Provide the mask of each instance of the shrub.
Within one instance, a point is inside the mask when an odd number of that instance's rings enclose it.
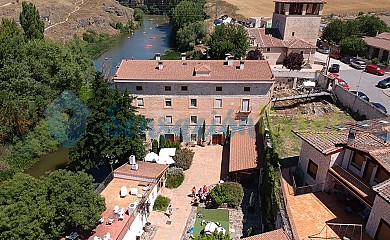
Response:
[[[160,149],[165,148],[174,148],[179,149],[180,147],[180,145],[178,143],[169,141],[167,140],[163,140],[165,141],[160,142]]]
[[[173,167],[169,169],[167,178],[166,183],[166,187],[169,188],[176,188],[180,186],[184,180],[184,173],[182,168],[179,168]]]
[[[372,60],[372,64],[378,64],[381,62],[377,59],[379,58],[373,58]]]
[[[234,182],[226,182],[216,186],[212,189],[211,190],[209,195],[213,203],[217,206],[219,206],[223,203],[227,203],[229,206],[234,207],[241,205],[244,193],[241,184]]]
[[[156,198],[153,208],[153,210],[165,211],[168,206],[170,202],[170,199],[167,197],[165,197],[161,195],[160,195]]]
[[[152,143],[152,152],[153,152],[157,154],[159,153],[158,148],[158,142],[155,138]]]
[[[174,166],[182,169],[185,170],[189,169],[192,163],[194,154],[196,154],[190,149],[187,148],[177,149],[175,156],[173,158],[175,162]]]

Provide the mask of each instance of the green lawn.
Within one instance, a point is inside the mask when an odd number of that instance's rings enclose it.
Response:
[[[198,212],[202,214],[203,214],[205,222],[210,221],[217,222],[221,223],[221,226],[225,229],[227,234],[229,233],[229,211],[226,209],[207,209],[199,207],[198,206],[197,211]],[[206,225],[200,226],[202,219],[197,217],[196,219],[194,228],[195,228],[193,235],[195,236],[199,236],[202,230],[203,231],[205,227],[205,226]]]

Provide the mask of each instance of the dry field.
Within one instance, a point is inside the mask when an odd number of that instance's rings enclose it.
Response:
[[[390,11],[390,0],[369,0],[371,1],[363,0],[326,0],[326,3],[324,7],[324,14],[346,14],[362,12],[377,11],[383,12]],[[225,0],[225,1],[238,7],[237,13],[242,15],[248,18],[255,16],[271,16],[274,8],[274,4],[273,0]],[[215,2],[214,0],[210,0],[210,2]]]

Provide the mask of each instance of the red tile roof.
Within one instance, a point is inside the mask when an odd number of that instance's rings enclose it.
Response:
[[[390,179],[387,180],[374,186],[373,189],[375,191],[382,197],[387,201],[390,203]]]
[[[286,234],[284,233],[283,229],[278,229],[273,231],[267,232],[260,234],[244,238],[242,239],[245,240],[290,240]]]
[[[278,2],[291,3],[324,3],[324,0],[274,0],[274,2]]]
[[[125,164],[118,168],[113,171],[115,172],[113,173],[130,175],[136,177],[143,177],[153,179],[157,179],[168,169],[168,165],[161,164],[148,162],[140,161],[137,162],[138,166],[139,164],[139,168],[137,171],[133,170],[131,170],[131,166],[129,164]]]
[[[295,37],[284,41],[285,45],[289,48],[298,49],[303,49],[316,48],[315,46],[299,38]]]
[[[138,81],[142,80],[157,81],[170,81],[174,80],[187,81],[219,81],[223,80],[228,81],[269,81],[273,79],[273,74],[267,60],[245,60],[245,69],[239,69],[240,61],[235,59],[232,66],[228,66],[225,60],[162,60],[163,65],[163,69],[159,70],[157,67],[159,61],[153,60],[122,60],[122,61],[114,77],[114,81],[121,80],[134,80]],[[196,76],[194,73],[195,68],[197,69],[203,64],[202,70],[210,71],[210,75],[204,75],[204,74]]]
[[[230,143],[229,171],[230,172],[235,172],[245,170],[258,169],[261,167],[262,161],[260,160],[258,155],[257,138],[254,128],[251,128],[233,132],[232,133]]]
[[[362,39],[367,43],[367,45],[382,49],[384,49],[390,51],[390,32],[385,32],[373,37],[369,37],[367,36]]]
[[[348,131],[339,132],[335,131],[321,132],[299,131],[293,131],[296,135],[319,151],[324,154],[328,154],[342,149],[343,147],[338,145],[342,144],[345,144],[347,140]]]

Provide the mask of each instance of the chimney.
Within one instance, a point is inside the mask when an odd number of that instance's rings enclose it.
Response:
[[[244,60],[240,60],[240,65],[239,69],[244,69]]]
[[[160,61],[160,55],[161,57],[160,53],[156,53],[155,56],[155,60]]]
[[[353,143],[355,139],[356,135],[356,130],[351,128],[349,131],[347,143],[347,145],[349,145]]]
[[[228,66],[233,66],[233,62],[234,60],[233,56],[229,56],[227,62],[228,60]]]
[[[232,56],[228,53],[226,54],[225,55],[225,61],[228,61],[229,56]]]
[[[186,60],[186,53],[184,52],[185,53],[181,53],[181,60],[184,61]]]
[[[163,63],[164,62],[160,61],[158,63],[158,69],[161,70],[163,69]]]

